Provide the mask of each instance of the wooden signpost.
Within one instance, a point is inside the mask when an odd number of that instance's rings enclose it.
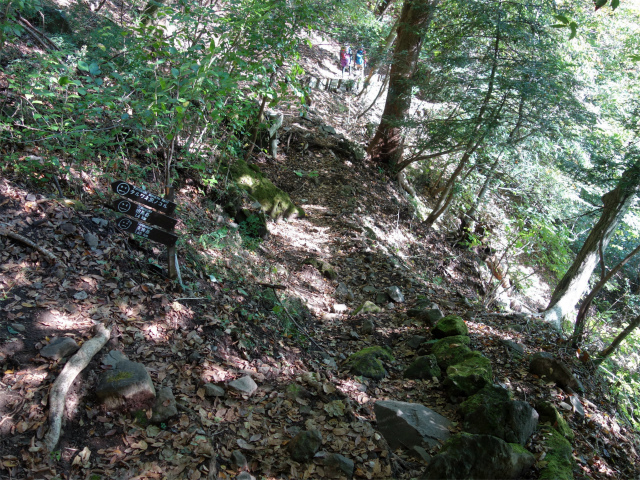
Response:
[[[113,207],[117,212],[127,215],[119,217],[116,224],[119,229],[168,246],[169,278],[177,278],[181,282],[175,247],[178,237],[173,231],[177,222],[175,218],[169,216],[175,211],[176,205],[173,201],[173,188],[167,188],[165,199],[122,181],[116,181],[111,184],[113,191],[125,198],[114,200]]]

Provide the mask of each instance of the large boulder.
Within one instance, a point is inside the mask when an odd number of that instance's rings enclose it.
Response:
[[[372,347],[368,347],[353,354],[347,359],[346,364],[350,369],[353,374],[362,376],[377,380],[384,378],[388,374],[384,367],[383,360],[388,361],[392,361],[395,359],[388,349],[378,346]]]
[[[426,480],[437,479],[513,479],[521,477],[535,462],[535,457],[520,445],[516,444],[509,444],[496,437],[488,435],[474,435],[466,433],[461,433],[451,437],[444,445],[439,454],[434,457],[422,478]]]
[[[567,366],[556,358],[551,354],[547,352],[540,352],[532,355],[529,365],[529,371],[533,374],[547,379],[554,382],[562,388],[568,387],[576,391],[584,392],[583,386],[575,377]]]
[[[468,329],[462,318],[456,315],[449,315],[439,320],[434,328],[433,327],[432,333],[435,338],[442,338],[460,335],[468,335]]]
[[[259,202],[263,211],[274,219],[304,217],[305,214],[303,209],[295,205],[287,193],[278,188],[268,179],[262,174],[257,166],[253,165],[249,165],[241,159],[236,159],[229,169],[231,176],[238,186],[246,191]]]
[[[512,400],[509,391],[499,385],[486,385],[484,388],[461,404],[460,411],[464,420],[464,431],[474,434],[490,434],[511,443],[519,443],[523,446],[536,429],[538,421],[538,413],[526,402]]]
[[[544,432],[544,444],[546,453],[539,476],[539,480],[573,480],[573,470],[575,463],[572,454],[572,445],[559,432],[553,429],[546,429]]]
[[[113,369],[103,373],[99,380],[96,390],[96,395],[107,407],[112,409],[121,408],[132,410],[148,408],[153,406],[156,398],[156,394],[154,386],[149,374],[143,365],[129,360],[122,360],[117,363]]]
[[[436,447],[449,438],[451,423],[447,418],[420,404],[396,401],[379,401],[374,404],[374,411],[376,416],[377,428],[385,438],[392,449],[402,448],[410,449],[414,447],[431,448]]]
[[[436,358],[438,364],[441,369],[445,370],[450,366],[454,364],[460,363],[466,358],[474,354],[468,346],[470,342],[469,337],[460,335],[460,336],[447,337],[438,341],[431,346],[431,352]]]
[[[420,356],[413,361],[409,367],[405,370],[404,375],[405,378],[414,379],[425,379],[430,380],[434,377],[439,378],[441,377],[441,371],[437,363],[437,358],[433,355],[427,355],[425,356]]]
[[[490,360],[483,356],[477,352],[473,352],[470,356],[466,357],[462,362],[448,367],[446,373],[447,377],[444,382],[444,386],[455,396],[470,396],[477,392],[486,385],[492,383],[493,374]]]

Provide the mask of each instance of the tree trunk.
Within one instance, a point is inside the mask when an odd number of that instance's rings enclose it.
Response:
[[[586,289],[592,273],[597,263],[599,247],[605,251],[611,238],[620,222],[632,204],[640,182],[640,161],[625,170],[617,186],[602,197],[603,205],[601,217],[593,228],[573,263],[555,289],[549,304],[543,315],[543,320],[551,324],[560,330],[562,318],[573,309]]]
[[[410,109],[411,103],[411,81],[422,46],[423,40],[423,32],[428,26],[433,16],[433,12],[440,0],[405,0],[400,19],[390,73],[389,87],[386,102],[381,121],[376,133],[369,146],[368,152],[373,160],[392,167],[402,158],[403,146],[402,130],[401,125]]]
[[[582,303],[576,318],[572,340],[572,344],[573,348],[577,348],[582,339],[585,321],[587,312],[592,302],[595,297],[609,280],[623,267],[628,263],[628,261],[640,251],[640,244],[619,263],[605,275],[601,279],[594,287]]]
[[[595,365],[600,365],[606,358],[610,356],[625,339],[632,331],[640,325],[640,316],[637,316],[613,341],[610,345],[598,353],[598,358],[594,360]]]
[[[382,17],[386,11],[393,1],[394,0],[383,0],[378,4],[377,8],[377,12],[376,12],[378,17]]]

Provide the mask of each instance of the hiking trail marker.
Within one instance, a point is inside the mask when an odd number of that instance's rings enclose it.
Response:
[[[173,279],[177,277],[181,285],[180,275],[175,246],[178,237],[173,231],[178,220],[170,216],[175,210],[176,204],[172,201],[174,197],[174,187],[167,187],[165,197],[160,197],[140,188],[119,180],[111,184],[113,192],[124,197],[113,201],[113,207],[116,211],[125,215],[118,218],[115,224],[119,229],[168,246],[168,262],[169,278]]]

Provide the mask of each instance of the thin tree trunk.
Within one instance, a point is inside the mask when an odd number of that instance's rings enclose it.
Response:
[[[379,3],[377,7],[377,15],[378,17],[382,17],[388,8],[393,2],[393,0],[383,0]]]
[[[596,284],[588,295],[581,304],[575,323],[572,339],[572,344],[573,348],[577,348],[582,339],[584,328],[584,324],[586,319],[586,315],[591,304],[595,297],[612,277],[620,271],[629,261],[633,257],[640,251],[640,245],[639,245],[631,252],[619,263],[607,273],[603,275],[600,281]],[[602,269],[604,274],[604,266]]]
[[[368,152],[373,160],[393,167],[401,160],[403,151],[403,138],[401,125],[410,109],[411,103],[411,80],[423,44],[424,32],[428,27],[433,16],[433,12],[440,0],[405,0],[400,18],[390,73],[389,88],[382,118],[376,133],[369,146]]]
[[[560,330],[562,318],[568,314],[575,306],[586,289],[592,273],[598,261],[598,251],[600,247],[605,251],[612,236],[633,202],[640,183],[640,162],[636,162],[624,172],[617,186],[602,197],[603,204],[602,213],[598,221],[591,231],[576,258],[553,292],[549,305],[543,314],[543,320],[551,324]]]
[[[640,316],[635,317],[629,325],[613,340],[611,344],[597,354],[598,358],[594,360],[595,365],[600,365],[605,359],[611,355],[626,338],[630,333],[640,325]]]

